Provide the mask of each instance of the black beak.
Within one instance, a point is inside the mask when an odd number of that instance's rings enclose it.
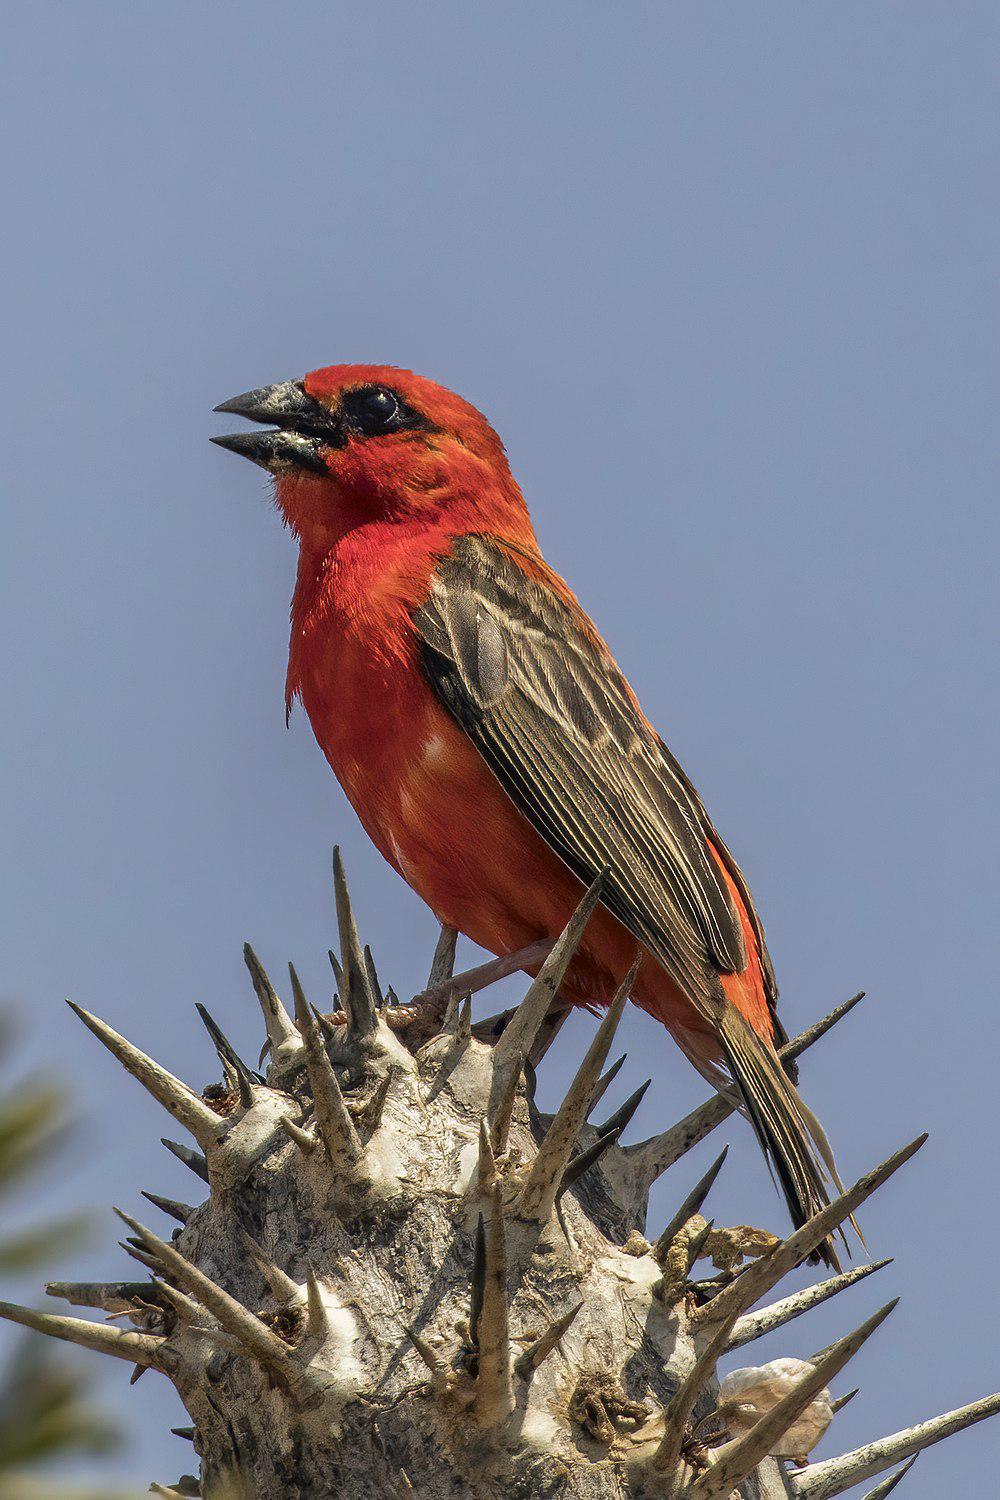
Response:
[[[247,458],[272,472],[298,468],[326,474],[328,470],[320,454],[321,447],[343,447],[346,439],[343,428],[336,416],[306,393],[301,381],[287,381],[245,393],[219,405],[214,410],[220,413],[230,413],[261,423],[272,424],[276,430],[232,434],[211,438],[214,443]]]

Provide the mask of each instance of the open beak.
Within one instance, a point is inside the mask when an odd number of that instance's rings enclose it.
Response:
[[[287,381],[247,392],[217,406],[215,412],[229,413],[271,426],[271,430],[258,432],[252,431],[213,437],[213,443],[247,458],[272,472],[294,469],[303,469],[325,474],[329,472],[321,456],[321,448],[343,447],[346,440],[343,427],[335,415],[306,393],[302,381]]]

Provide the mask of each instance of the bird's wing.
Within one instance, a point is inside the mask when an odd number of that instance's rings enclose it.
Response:
[[[771,1047],[727,999],[719,977],[746,969],[748,957],[737,909],[709,846],[712,841],[746,906],[755,938],[760,928],[741,875],[712,827],[694,789],[643,716],[626,681],[575,600],[535,556],[519,559],[510,545],[485,536],[464,536],[438,565],[427,602],[413,615],[422,646],[422,665],[433,691],[473,741],[511,798],[552,849],[585,883],[606,869],[603,902],[655,956],[716,1034],[743,1105],[775,1170],[796,1223],[801,1224],[829,1200],[822,1161],[838,1181],[825,1134],[802,1102]],[[833,1266],[838,1260],[828,1240],[817,1252]],[[761,937],[759,954],[767,985],[771,973]]]
[[[570,595],[561,598],[535,564],[533,578],[490,537],[461,537],[436,571],[428,601],[415,615],[425,672],[434,692],[471,738],[511,798],[545,840],[585,883],[607,868],[604,901],[629,931],[653,952],[690,1001],[705,1017],[717,1021],[722,1000],[719,973],[742,972],[748,961],[740,920],[706,837],[713,831],[696,792],[643,716],[624,677]]]

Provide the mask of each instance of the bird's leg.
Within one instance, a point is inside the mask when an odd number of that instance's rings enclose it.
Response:
[[[476,993],[503,978],[538,965],[547,957],[554,944],[555,939],[543,938],[514,951],[453,976],[444,982],[428,988],[413,997],[410,1008],[417,1007],[437,1019],[443,1015],[452,997],[462,997]]]
[[[415,1040],[410,1028],[425,1029],[429,1038],[443,1018],[451,999],[471,996],[503,978],[540,964],[551,950],[554,940],[546,938],[535,941],[519,950],[501,956],[451,977],[416,994],[409,1004],[391,1007],[384,1013],[387,1024],[396,1032],[406,1032],[409,1042]]]

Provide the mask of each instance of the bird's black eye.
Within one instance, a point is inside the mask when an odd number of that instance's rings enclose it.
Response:
[[[427,427],[421,415],[407,405],[397,393],[388,387],[379,385],[359,388],[345,393],[342,404],[345,421],[350,431],[359,436],[379,436],[407,429]]]

